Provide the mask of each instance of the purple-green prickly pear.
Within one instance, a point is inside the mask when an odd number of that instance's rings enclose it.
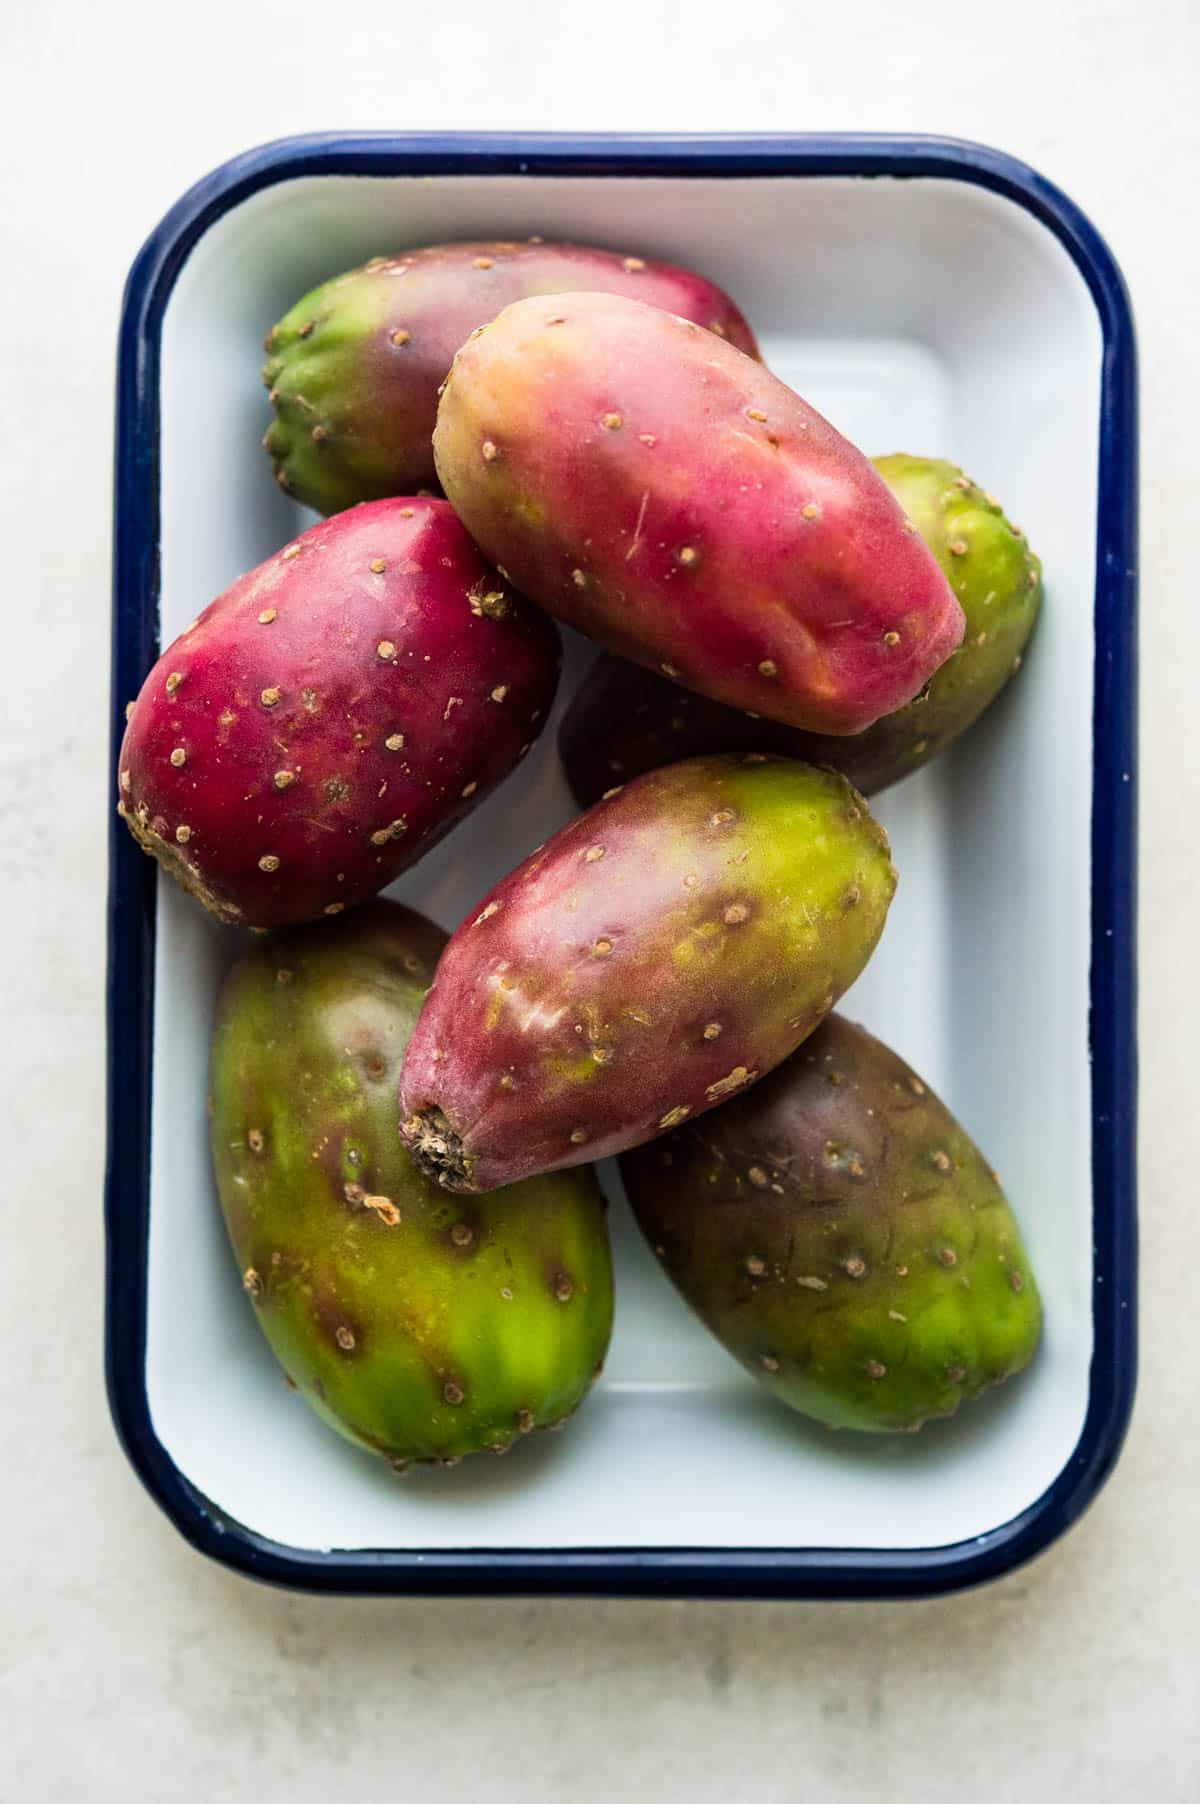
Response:
[[[885,836],[848,783],[835,773],[754,755],[694,760],[647,774],[570,823],[491,891],[451,938],[408,1049],[401,1084],[401,1131],[423,1168],[453,1190],[476,1191],[620,1151],[705,1112],[754,1082],[800,1044],[860,973],[881,933],[896,881]]]
[[[580,806],[589,806],[608,787],[661,764],[700,754],[758,749],[838,767],[864,795],[873,795],[928,763],[978,718],[1018,669],[1041,604],[1040,563],[998,505],[952,463],[895,454],[873,462],[940,563],[965,613],[965,640],[933,676],[921,695],[856,736],[823,737],[726,707],[625,660],[607,656],[594,665],[563,719],[558,745],[568,780]]]
[[[720,701],[818,733],[855,734],[915,696],[963,638],[963,612],[935,559],[869,460],[763,366],[684,319],[619,295],[575,294],[515,302],[458,351],[440,405],[433,449],[444,492],[484,550],[532,600],[603,645]]]
[[[454,1462],[467,1452],[504,1450],[530,1430],[560,1425],[586,1395],[607,1349],[614,1304],[603,1197],[590,1170],[532,1180],[494,1195],[458,1201],[423,1178],[396,1138],[395,1095],[402,1056],[446,935],[398,904],[377,901],[345,920],[289,930],[253,946],[231,970],[220,996],[211,1062],[211,1147],[221,1203],[242,1279],[264,1333],[290,1381],[341,1435],[401,1466],[410,1461]]]
[[[284,491],[326,514],[362,501],[413,492],[435,481],[432,442],[439,390],[457,350],[471,332],[516,299],[572,289],[624,293],[697,322],[753,357],[758,355],[752,331],[734,303],[716,285],[682,268],[608,250],[532,239],[525,242],[454,242],[373,259],[363,267],[329,280],[301,299],[267,335],[264,378],[277,417],[263,440]]]
[[[638,1222],[669,1277],[722,1344],[783,1403],[830,1426],[879,1431],[913,1430],[1028,1365],[1039,1338],[1042,1306],[1018,1227],[995,1174],[952,1114],[897,1055],[861,1029],[834,1014],[780,1069],[696,1127],[689,1123],[655,1144],[624,1154],[621,1171]]]
[[[419,498],[369,503],[313,527],[230,587],[159,657],[130,713],[119,762],[120,812],[140,844],[221,920],[266,928],[333,914],[379,891],[420,858],[510,772],[543,725],[558,681],[559,647],[555,629],[487,565],[446,502]]]

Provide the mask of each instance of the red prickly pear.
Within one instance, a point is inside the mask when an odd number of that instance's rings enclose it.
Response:
[[[733,301],[711,282],[682,268],[614,251],[536,240],[524,242],[473,242],[442,244],[371,260],[365,266],[329,280],[301,299],[267,335],[263,376],[277,417],[263,440],[283,489],[325,514],[361,501],[413,491],[434,481],[432,443],[439,391],[456,351],[472,332],[517,298],[579,289],[626,294],[695,321],[752,356],[758,355],[752,332]]]
[[[855,734],[914,697],[963,638],[963,613],[934,557],[868,460],[763,366],[684,319],[620,296],[575,294],[516,302],[464,345],[455,360],[440,406],[433,447],[443,489],[478,542],[520,589],[558,618],[613,650],[725,703],[814,732]]]
[[[962,645],[941,667],[918,697],[856,736],[824,737],[754,717],[687,691],[662,676],[610,655],[597,661],[564,716],[558,745],[575,800],[587,807],[611,785],[667,762],[700,754],[758,749],[838,768],[868,797],[924,766],[973,724],[1018,670],[1042,600],[1041,564],[997,503],[951,463],[899,454],[872,460],[938,560],[965,612],[966,634]]]
[[[451,937],[410,1043],[401,1078],[401,1131],[424,1170],[452,1190],[485,1190],[630,1148],[724,1101],[782,1060],[809,1034],[863,969],[882,930],[895,882],[885,836],[844,778],[797,763],[753,756],[694,760],[649,773],[573,821],[498,885]]]
[[[727,1349],[781,1402],[830,1426],[880,1432],[916,1429],[1028,1365],[1038,1342],[1042,1317],[1039,1295],[1019,1229],[995,1173],[949,1110],[893,1051],[860,1028],[833,1014],[784,1065],[697,1130],[688,1124],[660,1142],[622,1156],[621,1171],[639,1226],[681,1294]]]
[[[423,855],[507,775],[543,724],[557,683],[559,648],[554,628],[487,565],[444,500],[395,500],[364,505],[312,528],[235,583],[205,611],[154,665],[130,714],[119,761],[120,812],[139,843],[220,919],[267,928],[334,914],[380,890]]]

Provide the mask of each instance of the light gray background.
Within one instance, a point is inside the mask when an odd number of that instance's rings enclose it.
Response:
[[[287,1804],[376,1799],[796,1801],[1042,1804],[1068,1792],[1089,1804],[1190,1804],[1200,1793],[1200,1615],[1195,1176],[1200,1150],[1193,1053],[1197,992],[1195,417],[1200,396],[1197,343],[1200,14],[1190,0],[988,8],[871,1],[820,9],[788,0],[722,6],[540,0],[423,6],[212,0],[202,7],[65,1],[4,9],[0,54],[8,74],[0,132],[0,390],[3,400],[0,771],[6,1153],[0,1350],[0,1797],[41,1804],[192,1804],[205,1797]],[[1107,233],[1135,295],[1143,366],[1143,1375],[1135,1422],[1119,1471],[1084,1522],[1035,1565],[984,1591],[937,1603],[853,1606],[318,1602],[257,1589],[193,1556],[142,1493],[114,1443],[101,1382],[102,999],[111,413],[115,330],[122,278],[140,241],[188,183],[239,149],[291,131],[329,128],[916,129],[978,137],[1025,157],[1063,185]]]

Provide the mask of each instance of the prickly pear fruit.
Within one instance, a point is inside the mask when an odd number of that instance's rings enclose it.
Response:
[[[584,1398],[606,1352],[613,1314],[612,1278],[603,1199],[590,1170],[547,1177],[461,1204],[421,1176],[396,1139],[394,1098],[401,1058],[445,936],[427,920],[392,902],[377,902],[347,920],[294,929],[256,945],[232,969],[221,992],[212,1054],[211,1146],[221,1203],[243,1282],[264,1333],[288,1377],[323,1418],[345,1436],[393,1461],[455,1461],[467,1452],[505,1450],[530,1429],[558,1426]]]
[[[939,562],[962,608],[967,626],[961,646],[935,673],[925,691],[852,742],[827,740],[794,753],[820,762],[830,758],[864,793],[873,794],[926,764],[976,721],[1021,666],[1024,649],[1035,625],[1042,601],[1041,563],[996,500],[978,487],[958,466],[945,461],[895,454],[875,459],[877,469]]]
[[[523,243],[468,242],[438,245],[369,261],[365,266],[328,281],[300,300],[267,336],[264,380],[277,416],[264,440],[283,489],[325,514],[361,501],[414,491],[435,479],[431,444],[438,394],[458,347],[476,329],[517,298],[578,289],[627,294],[690,319],[755,357],[758,350],[747,322],[729,297],[706,279],[674,266],[600,249],[534,240]]]
[[[803,755],[794,748],[827,743],[794,727],[767,720],[700,695],[647,668],[608,653],[596,658],[560,720],[558,751],[571,791],[581,808],[589,807],[610,787],[667,764],[699,755],[759,751],[781,756]],[[878,730],[879,723],[862,734],[830,742],[851,750]],[[839,762],[822,756],[821,763]]]
[[[963,613],[936,561],[866,458],[760,364],[686,320],[621,296],[574,294],[518,301],[465,343],[455,360],[440,406],[433,446],[441,485],[474,537],[522,590],[551,613],[611,649],[723,702],[812,731],[854,734],[911,699],[960,642]]]
[[[557,681],[559,647],[553,627],[485,563],[444,500],[395,500],[362,506],[310,529],[228,589],[157,661],[131,713],[119,761],[120,811],[140,844],[219,918],[261,928],[333,914],[381,889],[420,857],[507,775],[545,721]]]
[[[873,462],[939,561],[963,608],[967,629],[962,645],[939,669],[919,696],[856,736],[824,737],[753,717],[687,691],[659,675],[610,656],[597,661],[562,720],[559,748],[569,783],[581,806],[590,806],[607,787],[661,764],[700,754],[758,749],[839,768],[864,795],[873,795],[925,765],[976,720],[1021,665],[1023,650],[1036,622],[1042,597],[1040,564],[995,500],[979,489],[953,463],[895,454]]]
[[[488,1189],[633,1146],[721,1103],[789,1055],[860,973],[880,935],[896,881],[884,835],[846,781],[834,773],[756,756],[693,760],[647,774],[572,822],[499,884],[453,935],[410,1043],[401,1083],[401,1131],[423,1168],[452,1190]]]
[[[621,1173],[641,1229],[684,1298],[731,1353],[783,1403],[830,1426],[879,1431],[916,1429],[1028,1364],[1042,1324],[1038,1292],[1017,1225],[995,1174],[950,1112],[895,1053],[858,1027],[833,1014],[781,1068],[698,1127],[688,1124],[655,1144],[623,1155]]]

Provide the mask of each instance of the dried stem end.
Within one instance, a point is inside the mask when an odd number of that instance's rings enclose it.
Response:
[[[413,1158],[421,1172],[444,1188],[458,1192],[469,1192],[473,1189],[472,1174],[475,1162],[464,1150],[461,1139],[439,1107],[429,1105],[404,1121],[401,1127],[401,1134]]]

